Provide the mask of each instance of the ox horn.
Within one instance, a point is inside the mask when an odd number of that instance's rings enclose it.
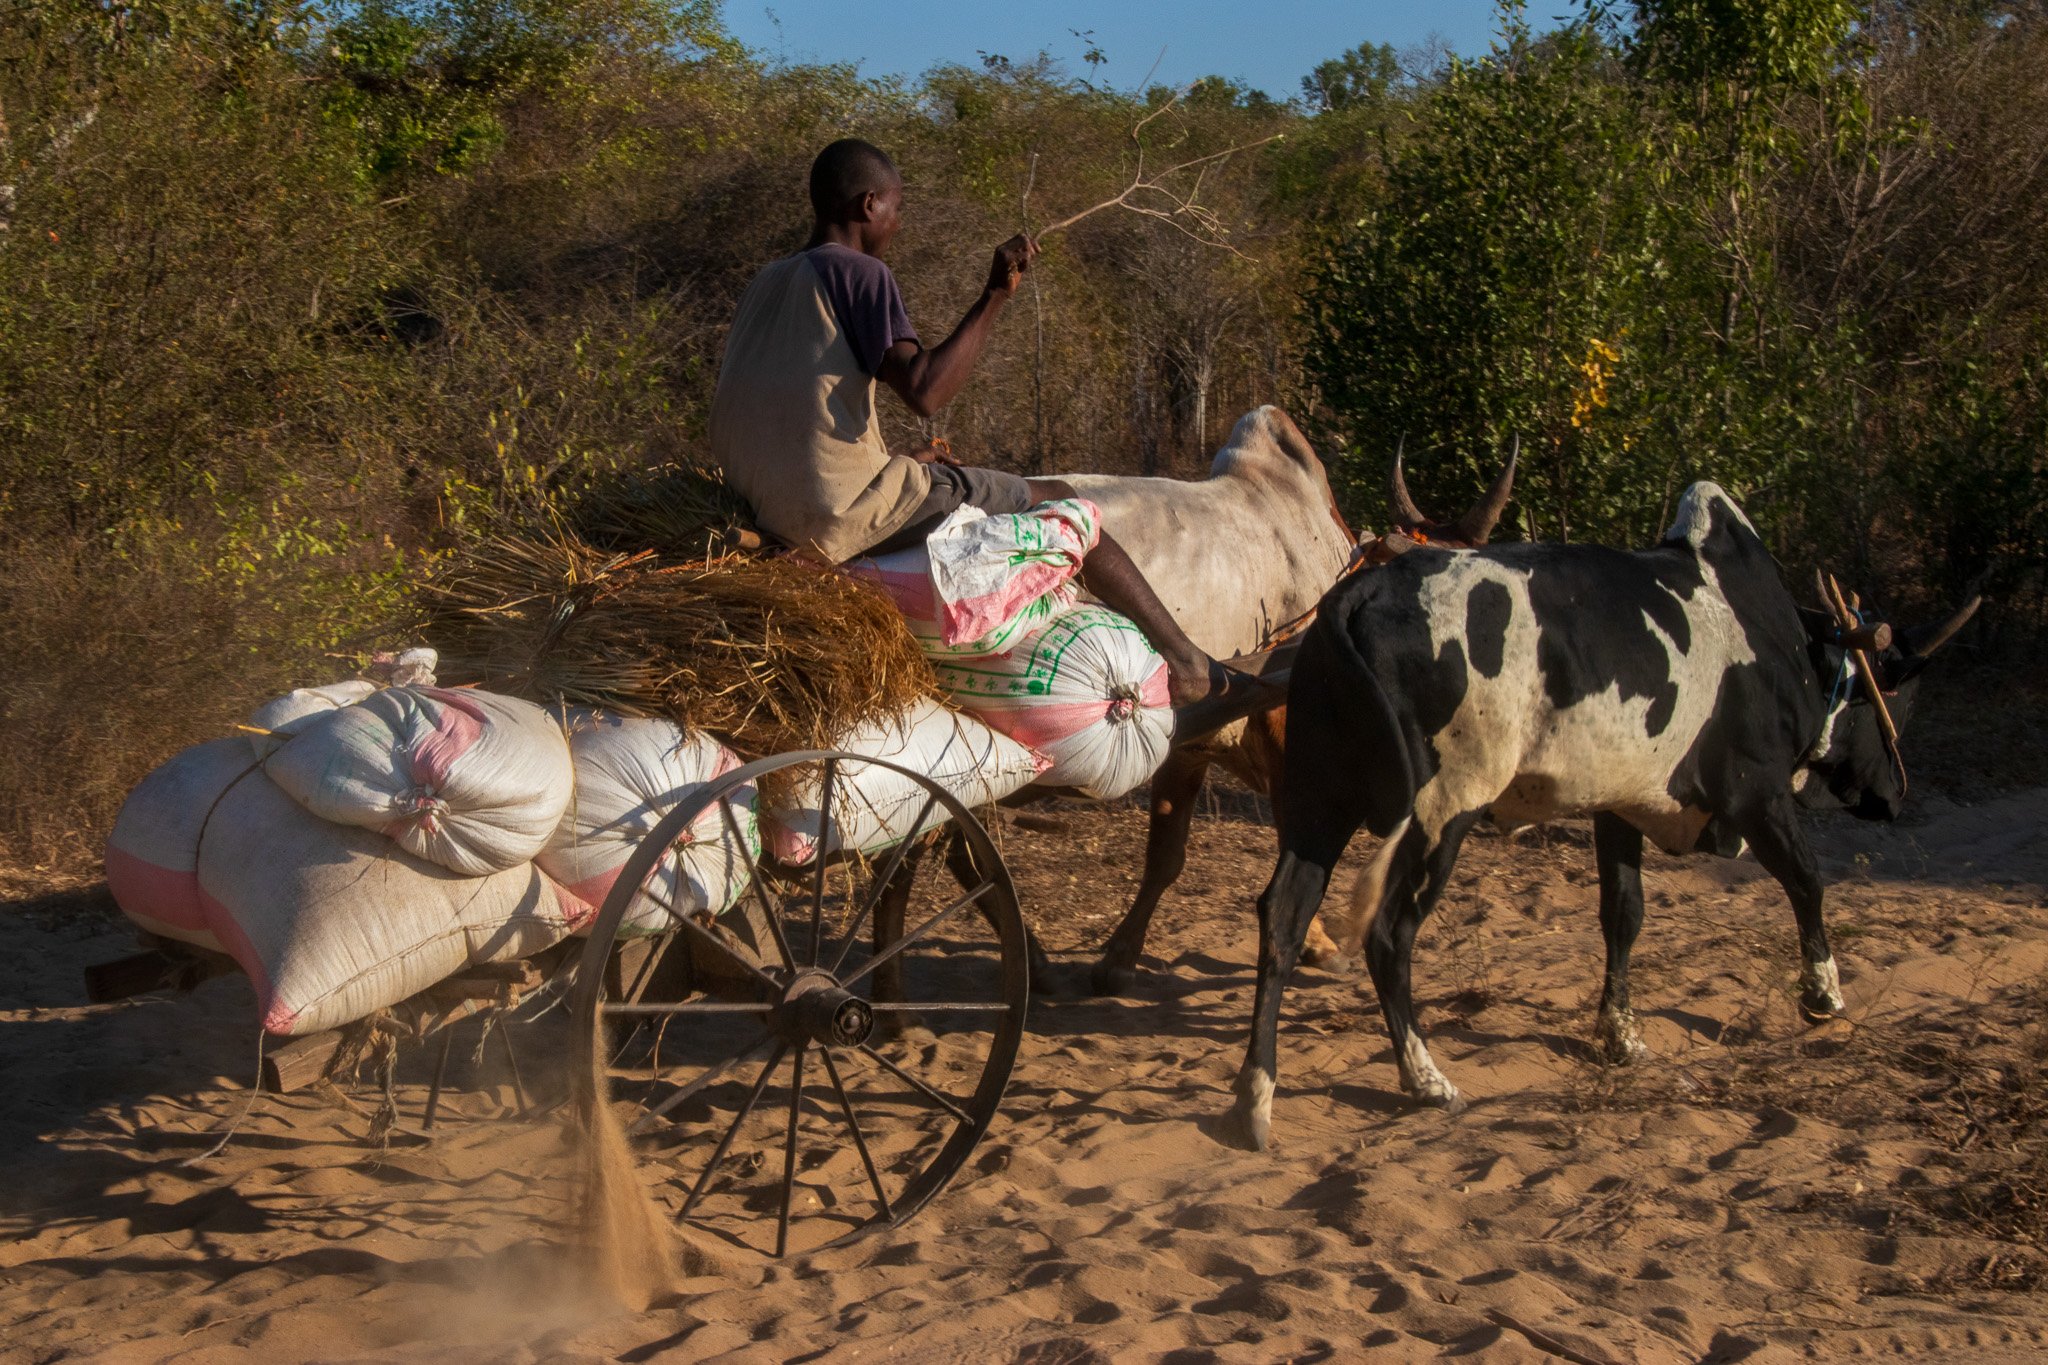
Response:
[[[1973,595],[1958,611],[1939,625],[1909,629],[1905,634],[1905,645],[1911,653],[1923,658],[1931,656],[1953,638],[1973,616],[1981,605],[1982,595]]]
[[[1514,475],[1519,457],[1519,434],[1515,434],[1508,461],[1485,496],[1462,516],[1449,532],[1447,538],[1472,546],[1484,545],[1497,525],[1511,496]]]
[[[1429,523],[1429,519],[1422,514],[1412,499],[1405,481],[1403,462],[1405,439],[1405,433],[1398,440],[1390,478],[1390,509],[1395,527],[1405,533],[1420,529]]]

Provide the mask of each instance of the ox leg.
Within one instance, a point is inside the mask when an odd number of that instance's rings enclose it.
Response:
[[[1283,992],[1297,961],[1308,926],[1320,906],[1335,860],[1334,853],[1327,863],[1315,861],[1283,848],[1270,882],[1258,902],[1260,941],[1252,1035],[1245,1060],[1234,1085],[1235,1103],[1222,1122],[1225,1136],[1257,1152],[1267,1149],[1277,1065],[1277,1027]]]
[[[1442,894],[1464,838],[1481,812],[1454,816],[1432,840],[1419,819],[1402,837],[1388,872],[1386,895],[1365,939],[1367,965],[1380,1000],[1405,1091],[1420,1102],[1458,1112],[1464,1108],[1463,1098],[1437,1067],[1414,1020],[1411,984],[1412,944],[1417,931]]]
[[[1206,760],[1179,754],[1170,756],[1151,781],[1148,837],[1142,881],[1130,908],[1112,933],[1092,974],[1092,989],[1097,996],[1121,995],[1131,987],[1152,917],[1163,894],[1175,883],[1183,870],[1195,798],[1199,793],[1209,765]]]
[[[1811,1022],[1820,1022],[1844,1010],[1837,969],[1830,950],[1823,918],[1823,887],[1816,862],[1789,795],[1775,796],[1757,817],[1743,821],[1739,827],[1761,865],[1779,881],[1792,904],[1799,934],[1802,964],[1799,982],[1801,1008]]]
[[[1632,825],[1609,812],[1594,817],[1595,848],[1600,880],[1600,921],[1606,948],[1606,967],[1596,1032],[1603,1059],[1612,1064],[1626,1064],[1647,1055],[1631,1005],[1629,977],[1630,955],[1645,916],[1641,879],[1642,833]]]

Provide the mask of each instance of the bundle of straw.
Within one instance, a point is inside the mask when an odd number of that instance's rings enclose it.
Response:
[[[439,649],[444,680],[479,684],[541,702],[596,706],[625,714],[663,716],[682,726],[716,732],[750,758],[822,746],[846,727],[892,715],[919,698],[939,695],[933,674],[890,599],[844,574],[791,559],[724,554],[679,563],[647,549],[607,552],[558,520],[547,527],[486,532],[457,553],[421,590],[413,633]]]
[[[596,482],[580,495],[568,517],[575,530],[590,543],[610,550],[648,550],[679,559],[708,559],[754,532],[749,506],[713,469],[686,464],[665,464],[639,471],[617,473]]]

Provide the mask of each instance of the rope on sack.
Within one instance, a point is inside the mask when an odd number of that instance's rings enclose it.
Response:
[[[175,1162],[178,1167],[189,1167],[210,1159],[224,1150],[251,1114],[263,1094],[263,1065],[268,1036],[259,1024],[257,1032],[256,1063],[253,1081],[241,1111],[229,1124],[216,1143],[203,1153]],[[200,849],[213,816],[230,791],[244,779],[261,769],[260,761],[252,764],[224,787],[211,804],[201,822],[194,844],[194,875],[196,880]]]
[[[254,1080],[240,1113],[233,1119],[214,1145],[202,1153],[176,1162],[177,1167],[190,1167],[209,1160],[224,1150],[251,1114],[264,1093],[262,1083],[267,1034],[260,1026],[257,1032],[256,1063]]]

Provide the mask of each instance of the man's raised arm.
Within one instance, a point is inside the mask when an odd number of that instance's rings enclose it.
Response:
[[[1039,247],[1021,233],[997,248],[985,289],[947,339],[929,350],[910,340],[896,342],[885,353],[876,373],[921,417],[931,417],[953,400],[965,385],[998,313],[1011,297]]]

